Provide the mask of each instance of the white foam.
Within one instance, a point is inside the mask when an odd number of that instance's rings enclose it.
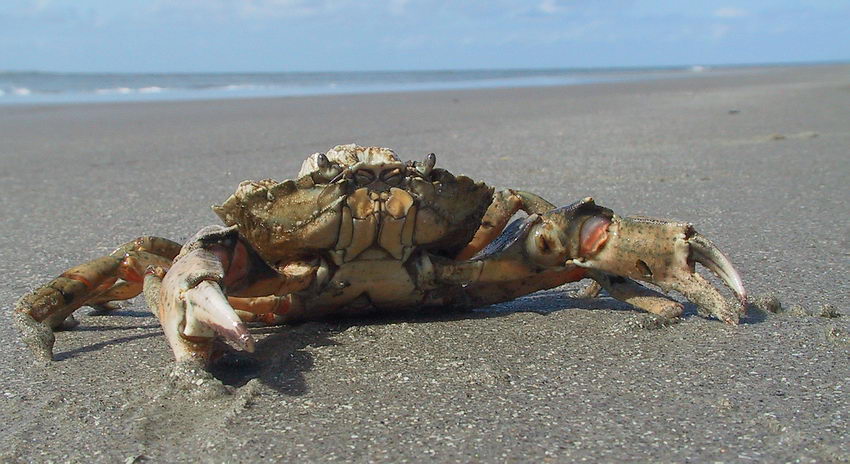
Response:
[[[227,91],[250,90],[258,90],[263,88],[263,86],[252,84],[232,84],[228,85],[214,88],[215,89],[219,89]]]
[[[28,96],[32,94],[31,90],[25,87],[13,87],[12,90],[13,94],[19,96]]]
[[[128,94],[133,93],[133,89],[126,87],[116,87],[118,88],[113,88],[95,89],[95,93],[100,95],[121,94]]]
[[[158,93],[163,92],[164,88],[157,86],[150,86],[148,87],[143,87],[138,89],[138,92],[143,94]]]

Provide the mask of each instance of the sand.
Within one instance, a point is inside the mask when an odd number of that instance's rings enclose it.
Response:
[[[850,287],[849,283],[850,65],[712,71],[691,78],[565,87],[476,90],[247,100],[0,107],[0,254],[3,350],[0,356],[0,462],[264,462],[303,461],[405,462],[636,461],[669,462],[850,462]],[[532,190],[561,205],[589,195],[620,213],[671,217],[692,222],[733,258],[753,296],[775,295],[784,310],[776,314],[756,309],[737,328],[703,318],[689,305],[680,324],[659,324],[611,299],[575,300],[560,288],[478,312],[316,323],[252,330],[259,342],[256,356],[230,357],[213,372],[235,390],[231,396],[207,399],[173,390],[166,379],[172,359],[160,329],[141,299],[112,315],[90,315],[82,308],[79,328],[58,334],[55,361],[45,369],[34,364],[7,317],[16,298],[71,266],[103,254],[137,235],[152,234],[183,240],[216,219],[208,206],[227,197],[241,180],[292,177],[305,155],[349,142],[393,147],[405,159],[436,152],[439,165],[498,186]]]

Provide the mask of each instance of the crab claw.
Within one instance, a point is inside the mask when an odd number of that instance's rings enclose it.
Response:
[[[149,270],[145,278],[145,295],[149,305],[158,318],[177,362],[193,360],[205,366],[209,364],[212,354],[214,338],[217,334],[239,349],[252,352],[254,348],[254,340],[231,306],[218,283],[224,277],[220,259],[212,251],[196,248],[179,257],[167,273]]]
[[[614,215],[594,215],[583,222],[580,233],[580,257],[573,260],[575,265],[647,282],[657,285],[666,291],[675,290],[700,307],[701,313],[707,313],[729,324],[737,324],[741,316],[745,314],[747,296],[740,276],[729,260],[711,241],[694,230],[691,224],[640,217],[625,218]],[[695,271],[695,263],[699,263],[717,275],[736,297],[738,302],[730,304],[713,285]]]
[[[209,336],[209,331],[212,330],[243,351],[254,352],[254,341],[247,329],[228,302],[226,297],[217,283],[206,280],[184,293],[184,298],[186,306],[186,316],[183,334],[187,336]]]

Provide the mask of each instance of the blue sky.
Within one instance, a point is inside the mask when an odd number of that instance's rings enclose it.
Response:
[[[669,1],[581,0],[387,0],[365,1],[337,0],[1,0],[0,5],[0,70],[107,71],[143,72],[367,70],[641,66],[850,60],[850,1],[788,0]]]

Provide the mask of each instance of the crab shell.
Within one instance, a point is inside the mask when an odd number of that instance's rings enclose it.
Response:
[[[477,183],[465,176],[455,176],[442,169],[433,169],[434,157],[430,154],[423,163],[402,163],[391,149],[339,145],[325,154],[313,154],[303,163],[298,179],[279,182],[270,179],[242,182],[232,196],[213,209],[226,225],[235,227],[269,265],[279,269],[294,260],[326,255],[338,265],[357,259],[389,259],[406,260],[418,247],[437,255],[452,257],[470,241],[492,199],[493,189],[481,182]],[[394,173],[394,177],[376,179],[366,187],[362,178],[373,173]],[[365,254],[366,250],[380,250]]]

